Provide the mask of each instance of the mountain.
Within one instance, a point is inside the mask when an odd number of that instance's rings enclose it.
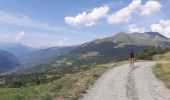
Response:
[[[96,44],[104,42],[110,42],[121,45],[127,45],[127,44],[131,45],[135,45],[139,46],[143,45],[150,46],[161,46],[163,47],[164,42],[165,44],[170,42],[170,39],[169,39],[166,37],[157,32],[153,32],[137,33],[130,33],[128,34],[126,33],[121,32],[111,37],[106,38],[102,39],[95,40],[89,43],[92,44]],[[87,45],[86,43],[85,45]]]
[[[30,47],[29,47],[19,43],[10,43],[0,42],[0,49],[3,50],[13,53],[15,56],[19,58],[23,56],[24,54],[29,53],[37,49]]]
[[[160,48],[166,48],[170,47],[170,39],[164,36],[157,32],[153,32],[137,33],[130,33],[128,34],[126,33],[121,32],[111,37],[106,37],[108,38],[94,40],[90,42],[83,44],[72,52],[71,56],[76,55],[80,61],[81,58],[85,63],[89,62],[93,62],[98,61],[98,62],[105,61],[123,59],[128,58],[128,54],[131,49],[132,49],[137,53],[143,49],[144,48],[152,46]]]
[[[169,39],[166,37],[157,32],[147,32],[143,33],[135,33],[129,34],[129,38],[130,36],[133,40],[134,44],[139,45],[145,45],[159,47],[169,47],[170,43],[170,39]]]
[[[170,39],[156,32],[135,33],[129,33],[129,34],[121,32],[111,37],[106,37],[108,38],[94,40],[90,42],[85,43],[75,48],[66,54],[64,55],[62,55],[56,58],[54,58],[53,62],[48,63],[39,65],[31,68],[28,70],[25,71],[28,72],[33,72],[31,71],[38,72],[45,72],[48,70],[49,72],[57,69],[56,66],[65,66],[78,67],[94,63],[106,63],[106,62],[122,60],[128,59],[128,56],[131,49],[133,49],[137,55],[141,50],[148,47],[165,48],[169,48],[170,46]],[[47,52],[43,50],[45,53],[46,54]]]
[[[52,47],[50,48],[37,50],[26,54],[22,57],[19,58],[22,63],[23,66],[27,67],[34,66],[40,64],[46,63],[52,61],[56,58],[60,56],[68,54],[70,52],[76,48],[78,47],[76,46],[69,46],[67,47]]]
[[[20,65],[20,63],[16,56],[15,57],[12,53],[2,50],[0,50],[0,72],[2,72],[9,71],[15,68],[15,67]]]

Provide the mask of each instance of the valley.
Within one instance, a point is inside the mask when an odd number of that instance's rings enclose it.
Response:
[[[0,3],[0,100],[170,100],[170,15],[169,10],[170,4],[170,0],[1,0]]]
[[[1,72],[6,72],[0,76],[0,99],[5,100],[28,100],[32,99],[32,100],[36,99],[41,100],[60,100],[65,99],[72,100],[78,99],[87,92],[86,90],[104,73],[117,66],[124,63],[127,63],[129,51],[132,49],[134,50],[137,56],[137,59],[148,60],[153,60],[152,56],[156,54],[162,54],[166,53],[169,49],[170,45],[170,40],[156,32],[147,32],[143,33],[119,33],[111,37],[106,37],[108,38],[94,40],[83,44],[78,46],[56,47],[47,48],[41,49],[34,49],[26,53],[21,53],[22,57],[17,58],[16,54],[10,54],[13,55],[13,59],[17,60],[19,65],[14,66],[13,68],[7,70],[1,70]],[[8,52],[11,50],[5,50]]]

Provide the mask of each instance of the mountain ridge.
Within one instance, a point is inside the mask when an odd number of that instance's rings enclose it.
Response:
[[[23,54],[24,55],[25,54],[33,51],[37,49],[36,48],[30,47],[27,46],[20,43],[12,43],[4,42],[0,42],[0,49],[3,50],[10,52],[15,55],[15,56],[19,58],[20,56],[21,58]]]
[[[170,39],[163,36],[158,33],[153,32],[135,33],[130,33],[128,34],[126,33],[121,32],[113,36],[104,38],[102,39],[97,39],[89,42],[83,43],[85,44],[80,45],[72,50],[66,54],[54,57],[54,59],[51,59],[48,63],[47,65],[49,65],[48,68],[50,65],[50,61],[54,64],[54,63],[58,65],[63,64],[69,64],[77,66],[85,64],[94,63],[104,63],[112,61],[123,60],[127,59],[130,51],[132,49],[136,52],[134,53],[138,53],[145,48],[149,47],[164,48],[169,48],[170,46]],[[47,67],[43,65],[45,64],[41,64],[37,66],[40,67],[41,65],[44,67]],[[44,52],[46,54],[50,54],[45,52]],[[56,48],[51,48],[54,49]]]
[[[101,39],[97,39],[90,42],[85,43],[81,45],[81,46],[74,50],[73,51],[71,55],[78,55],[80,56],[88,54],[89,52],[97,54],[99,54],[94,56],[98,56],[98,59],[102,59],[107,61],[107,60],[111,59],[115,59],[128,58],[128,55],[131,49],[132,49],[137,53],[141,51],[143,49],[148,47],[165,48],[169,48],[170,46],[170,39],[165,37],[159,33],[157,32],[153,32],[135,33],[129,33],[129,34],[122,32],[118,32],[120,33],[113,35],[115,36],[108,37]],[[95,60],[93,60],[90,62],[97,61],[95,57]],[[85,59],[88,60],[88,58]],[[81,56],[80,58],[82,58]]]
[[[9,52],[8,51],[0,50],[0,72],[10,71],[11,70],[20,65],[20,62],[16,56]]]
[[[26,54],[22,57],[20,58],[20,62],[21,61],[23,66],[21,67],[26,67],[30,66],[28,67],[32,66],[30,67],[37,65],[45,63],[47,63],[54,60],[56,58],[60,56],[68,54],[68,53],[73,50],[78,46],[64,46],[66,47],[62,46],[55,46],[57,47],[53,47],[42,49],[37,50]]]

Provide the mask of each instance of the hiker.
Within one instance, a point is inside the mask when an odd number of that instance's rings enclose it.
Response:
[[[134,51],[132,50],[131,49],[129,56],[130,63],[130,67],[134,67],[135,55]]]

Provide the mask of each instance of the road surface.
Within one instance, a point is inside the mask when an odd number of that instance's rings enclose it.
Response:
[[[92,87],[88,90],[87,89],[87,94],[86,94],[79,100],[170,100],[170,90],[167,89],[162,82],[155,77],[152,72],[152,67],[157,63],[153,62],[136,62],[134,68],[129,68],[129,64],[124,64],[110,70],[100,77]]]

